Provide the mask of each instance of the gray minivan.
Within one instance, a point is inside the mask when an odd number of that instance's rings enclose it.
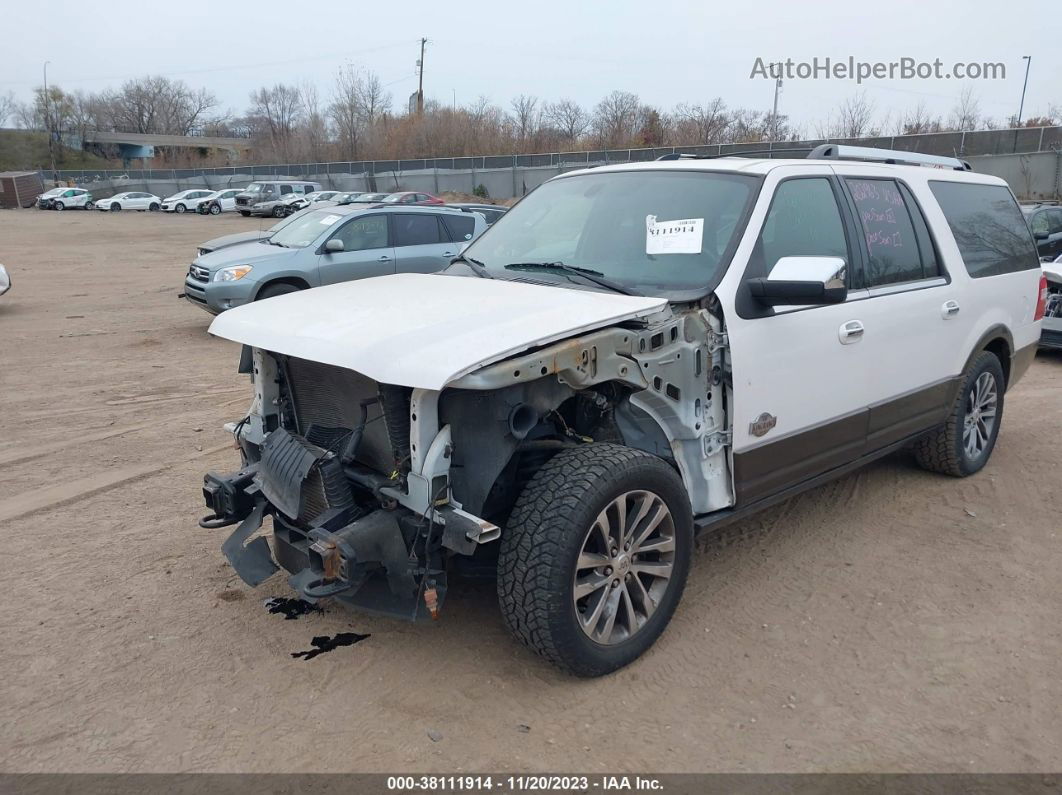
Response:
[[[373,208],[336,206],[302,211],[267,238],[232,245],[197,257],[186,275],[184,296],[213,314],[260,299],[327,284],[402,272],[431,273],[442,269],[487,228],[483,215],[438,207],[397,207]]]
[[[320,183],[298,180],[270,180],[253,182],[242,192],[235,197],[236,210],[245,217],[253,215],[264,216],[272,215],[279,218],[287,214],[287,208],[280,202],[292,194],[304,195],[322,190]]]

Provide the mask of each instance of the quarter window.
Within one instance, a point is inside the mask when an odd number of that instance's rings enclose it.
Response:
[[[396,213],[394,219],[396,230],[396,246],[405,246],[431,244],[444,242],[440,234],[439,224],[435,215],[430,214]]]
[[[975,279],[1040,267],[1030,230],[1010,190],[1004,186],[957,182],[931,181],[930,186],[947,220],[967,271]]]
[[[821,256],[840,257],[849,263],[849,253],[840,213],[830,182],[825,178],[798,178],[782,182],[776,190],[753,255],[753,265],[759,264],[760,275],[768,276],[781,258],[792,256]]]
[[[919,280],[939,274],[927,232],[922,243],[909,209],[914,200],[902,191],[896,180],[883,179],[847,178],[845,182],[853,200],[869,257],[866,269],[866,286],[871,287]],[[926,248],[925,264],[921,249]],[[916,206],[914,210],[922,218]]]
[[[450,236],[451,240],[458,242],[462,242],[471,240],[474,234],[475,226],[475,222],[474,218],[466,214],[459,216],[443,216],[442,221]]]
[[[290,185],[280,185],[280,194],[283,195],[289,194],[293,192],[293,187]]]

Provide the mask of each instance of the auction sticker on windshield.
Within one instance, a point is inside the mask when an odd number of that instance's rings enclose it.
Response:
[[[342,217],[338,215],[331,214],[322,218],[319,223],[323,225],[329,226],[333,224]]]
[[[702,248],[703,218],[658,221],[656,215],[646,215],[646,254],[701,254]]]

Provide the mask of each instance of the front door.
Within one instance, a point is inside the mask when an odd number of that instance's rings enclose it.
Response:
[[[321,285],[395,273],[395,250],[390,241],[387,215],[356,216],[338,228],[329,239],[336,239],[343,242],[345,250],[338,252],[327,252],[322,249],[318,257],[318,272]]]

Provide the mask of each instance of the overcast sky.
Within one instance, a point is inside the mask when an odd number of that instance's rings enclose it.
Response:
[[[146,73],[166,75],[212,91],[224,108],[243,113],[251,89],[276,82],[315,82],[326,100],[336,70],[346,63],[376,71],[400,109],[416,86],[415,67],[420,36],[429,38],[425,62],[425,95],[444,103],[469,104],[482,94],[503,107],[521,92],[550,100],[568,96],[589,107],[614,88],[634,92],[645,102],[667,109],[680,102],[704,102],[718,95],[729,105],[771,110],[773,81],[748,77],[758,56],[768,61],[826,58],[892,62],[906,56],[922,61],[1002,62],[1006,67],[1006,80],[872,80],[863,84],[832,79],[785,80],[778,109],[813,134],[814,124],[846,97],[864,89],[881,116],[890,111],[893,119],[920,101],[945,116],[964,85],[972,85],[983,114],[1001,119],[1017,111],[1024,75],[1023,55],[1033,55],[1025,107],[1025,118],[1062,104],[1062,3],[1057,0],[968,0],[962,4],[917,2],[913,0],[734,3],[614,0],[610,3],[542,0],[536,3],[319,0],[129,2],[125,0],[20,2],[5,0],[0,16],[6,34],[0,52],[0,95],[12,90],[22,100],[41,82],[43,62],[49,60],[48,79],[66,89],[96,91]]]

